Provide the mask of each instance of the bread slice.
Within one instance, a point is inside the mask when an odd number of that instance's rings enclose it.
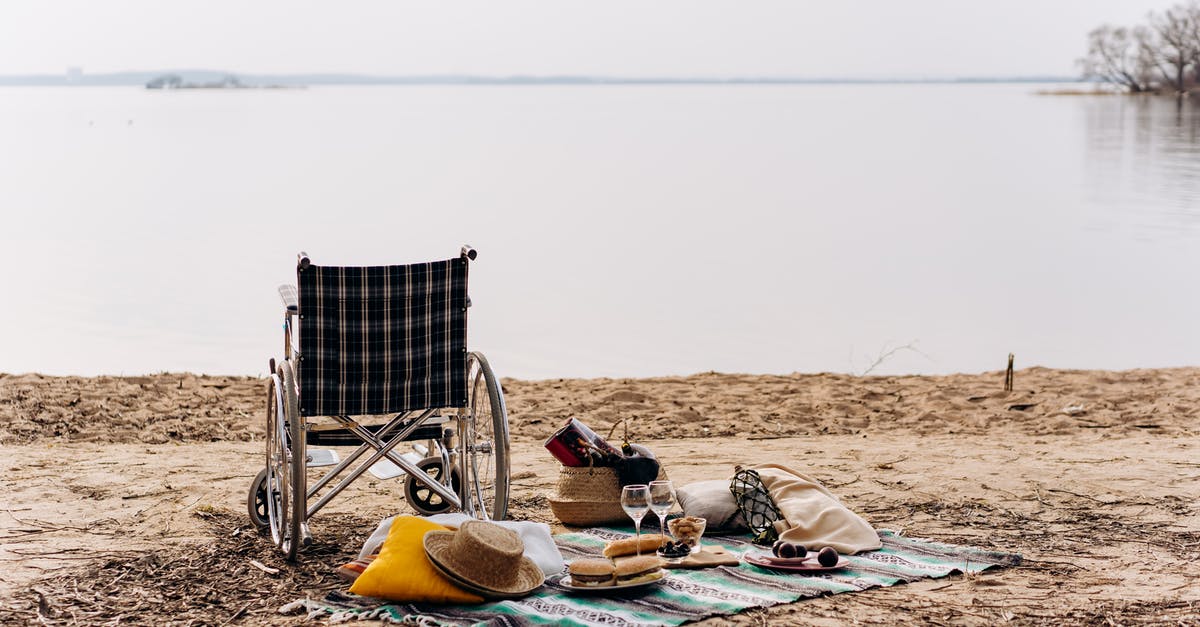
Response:
[[[653,553],[669,540],[663,535],[659,534],[645,534],[640,536],[640,550],[638,538],[628,538],[611,542],[607,544],[603,551],[605,557],[614,557],[644,553]]]

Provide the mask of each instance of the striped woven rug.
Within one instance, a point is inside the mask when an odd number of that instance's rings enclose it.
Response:
[[[309,612],[311,618],[327,615],[335,622],[370,619],[396,623],[435,625],[675,625],[716,615],[734,614],[747,609],[792,602],[804,598],[864,590],[869,588],[1019,564],[1021,556],[906,538],[882,531],[882,549],[848,557],[849,567],[813,575],[774,572],[743,562],[738,566],[695,570],[673,570],[662,584],[610,594],[589,593],[585,595],[573,593],[558,584],[561,575],[551,576],[543,587],[527,598],[469,606],[444,606],[424,604],[382,604],[377,600],[333,591],[323,600],[301,599],[280,609],[285,613]],[[632,535],[627,530],[598,528],[554,536],[567,562],[585,556],[597,556],[606,542]],[[738,555],[757,547],[738,537],[704,537],[705,544],[718,544]]]

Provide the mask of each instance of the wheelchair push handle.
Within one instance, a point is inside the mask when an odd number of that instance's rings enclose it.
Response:
[[[461,248],[460,255],[470,260],[474,260],[477,258],[478,254],[476,250],[468,244],[464,244]],[[297,265],[299,269],[306,269],[311,265],[311,261],[307,253],[302,251],[297,254]]]

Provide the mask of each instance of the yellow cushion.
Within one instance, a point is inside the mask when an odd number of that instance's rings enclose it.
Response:
[[[355,594],[403,602],[425,602],[463,604],[475,604],[483,602],[484,598],[459,588],[437,571],[427,558],[423,545],[423,535],[430,530],[443,530],[447,528],[417,517],[409,516],[398,516],[394,521],[378,556],[355,581],[349,591]]]

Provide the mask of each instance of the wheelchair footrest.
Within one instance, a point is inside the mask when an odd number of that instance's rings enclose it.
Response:
[[[340,460],[337,452],[331,449],[311,449],[306,451],[307,456],[306,467],[323,467],[336,465]]]
[[[383,480],[403,476],[407,473],[401,468],[386,458],[382,458],[369,468],[369,472],[377,478]],[[420,454],[413,452],[407,452],[399,456],[414,464],[422,460],[422,456]]]

